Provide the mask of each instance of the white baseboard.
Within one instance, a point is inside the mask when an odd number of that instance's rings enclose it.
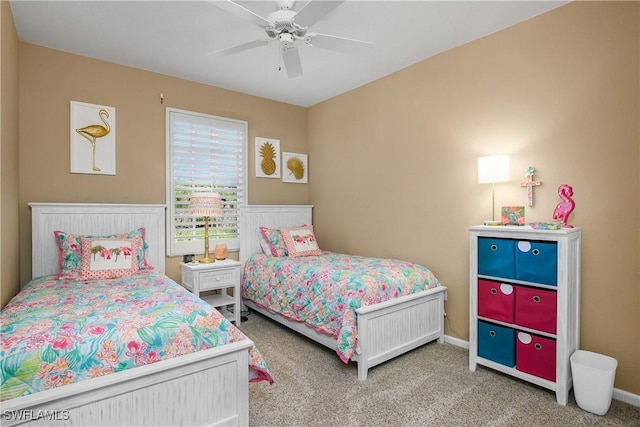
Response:
[[[640,407],[640,395],[635,394],[622,390],[614,388],[612,398],[633,406]],[[469,348],[469,342],[458,338],[447,335],[445,335],[444,342],[450,344],[467,349]]]
[[[468,341],[465,341],[461,339],[447,335],[445,335],[444,339],[445,343],[449,343],[453,345],[467,349],[469,348],[469,344]]]
[[[640,395],[635,394],[622,390],[614,388],[612,398],[627,403],[633,406],[640,407]]]

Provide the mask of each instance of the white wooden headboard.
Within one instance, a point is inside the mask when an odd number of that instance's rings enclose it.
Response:
[[[312,205],[245,205],[240,207],[240,222],[241,236],[239,260],[243,263],[254,254],[261,252],[259,227],[264,226],[270,228],[293,227],[299,226],[305,224],[312,225]]]
[[[74,234],[106,235],[124,233],[145,226],[145,240],[149,246],[146,254],[147,261],[160,272],[165,272],[165,205],[139,204],[97,204],[75,203],[33,203],[29,203],[32,213],[32,278],[46,275],[57,274],[59,269],[58,247],[54,237],[54,231],[59,230]]]

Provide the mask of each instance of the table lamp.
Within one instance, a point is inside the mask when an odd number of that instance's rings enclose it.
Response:
[[[223,213],[221,197],[217,192],[201,192],[199,193],[192,193],[189,206],[189,214],[196,217],[204,217],[205,225],[205,240],[204,257],[198,261],[201,263],[211,263],[215,261],[215,259],[210,257],[209,252],[209,217],[221,217]]]
[[[500,225],[500,221],[495,221],[495,183],[500,182],[505,182],[509,181],[510,170],[509,169],[509,157],[506,155],[494,155],[490,156],[479,157],[477,161],[478,167],[478,183],[492,183],[492,220],[483,222],[486,225]]]

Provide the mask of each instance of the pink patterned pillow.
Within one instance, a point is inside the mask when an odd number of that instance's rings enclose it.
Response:
[[[286,246],[279,230],[275,229],[271,229],[266,227],[260,227],[260,231],[264,242],[270,249],[271,255],[277,257],[284,257],[288,255]]]
[[[136,253],[143,244],[141,238],[128,239],[116,238],[109,239],[101,238],[91,238],[81,237],[82,254],[81,267],[79,278],[81,280],[107,279],[131,276],[137,274],[139,270],[139,266],[136,257]]]
[[[67,233],[63,231],[54,231],[55,238],[59,248],[59,262],[60,270],[57,279],[78,279],[80,273],[82,256],[81,247],[81,237],[94,239],[97,238],[110,239],[114,238],[123,239],[133,239],[139,237],[143,240],[143,245],[137,250],[136,254],[139,270],[150,269],[154,268],[147,261],[145,255],[148,246],[145,240],[146,229],[142,227],[125,233],[101,236],[89,235],[75,235]]]
[[[288,256],[295,257],[321,255],[322,253],[315,238],[312,226],[300,226],[302,227],[288,228],[281,228],[280,232],[285,243],[288,252]]]

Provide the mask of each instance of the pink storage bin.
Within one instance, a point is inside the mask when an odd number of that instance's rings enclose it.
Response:
[[[514,323],[515,295],[515,288],[513,285],[482,279],[478,279],[478,315],[483,317],[508,323]]]
[[[556,334],[557,304],[557,291],[518,286],[515,297],[515,322],[517,325],[553,334]]]
[[[522,332],[518,332],[516,342],[516,369],[523,372],[551,381],[556,381],[556,341],[553,339],[542,337]]]

